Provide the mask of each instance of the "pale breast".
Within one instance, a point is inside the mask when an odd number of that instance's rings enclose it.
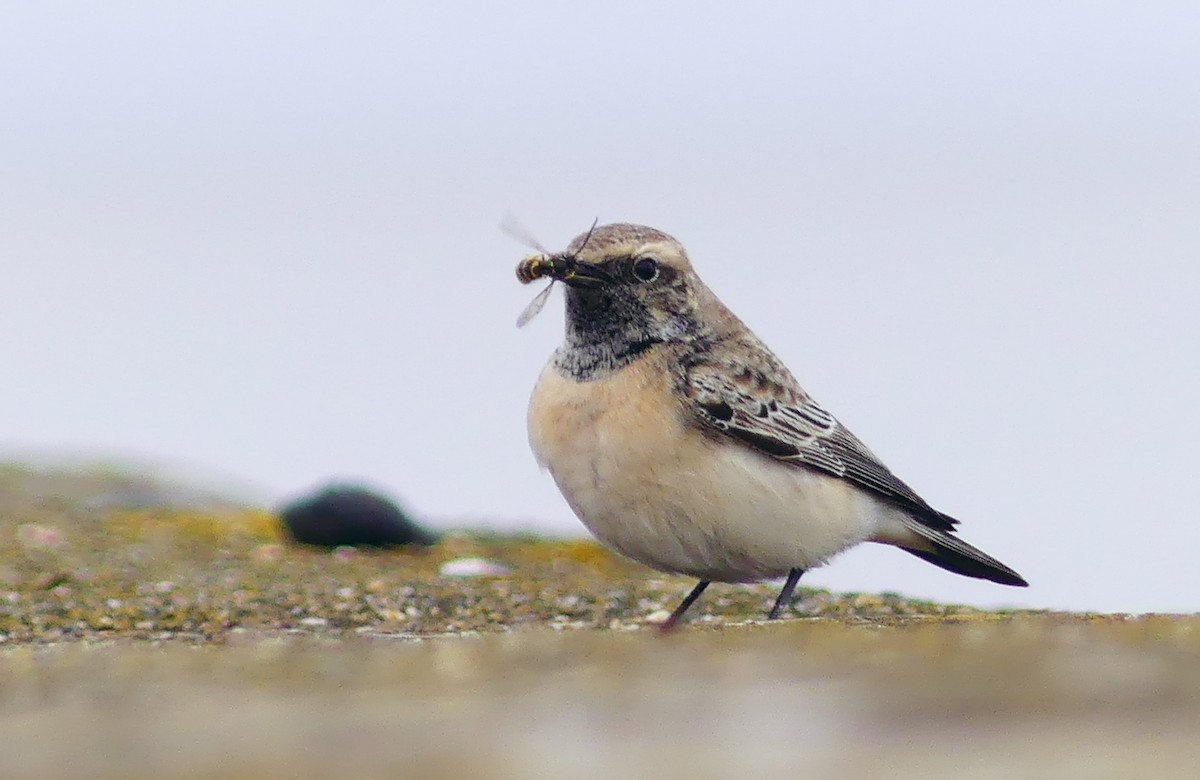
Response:
[[[808,568],[870,535],[873,523],[857,492],[843,482],[776,461],[731,440],[714,440],[690,422],[675,391],[664,353],[656,349],[634,364],[603,378],[582,383],[560,373],[551,362],[542,373],[531,399],[528,419],[530,443],[539,462],[548,469],[575,514],[601,541],[633,559],[662,570],[727,581],[747,581],[785,574],[792,567]]]
[[[581,382],[562,374],[552,362],[543,370],[531,398],[528,419],[530,443],[536,457],[558,480],[560,474],[576,493],[588,486],[624,494],[639,489],[651,474],[676,457],[684,434],[679,403],[660,355],[654,353],[604,378]]]

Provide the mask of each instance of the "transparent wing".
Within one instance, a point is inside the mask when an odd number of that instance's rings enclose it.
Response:
[[[530,230],[511,213],[506,213],[499,224],[501,231],[518,242],[543,254],[550,254],[532,234]]]
[[[516,324],[518,328],[523,327],[530,321],[539,314],[548,299],[554,285],[553,279],[542,291],[538,293],[517,318]]]

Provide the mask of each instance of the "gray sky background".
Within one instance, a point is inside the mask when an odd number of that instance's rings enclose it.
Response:
[[[554,250],[594,220],[643,222],[677,235],[710,285],[783,357],[804,385],[934,505],[963,519],[963,536],[1021,571],[1034,585],[1024,592],[955,577],[888,548],[860,548],[806,578],[809,585],[906,593],[976,603],[1145,611],[1200,610],[1196,505],[1200,331],[1200,5],[1031,3],[725,4],[395,3],[4,3],[0,33],[0,393],[0,442],[6,450],[38,449],[169,462],[247,482],[274,501],[336,476],[367,479],[440,525],[471,523],[583,532],[527,450],[524,421],[528,392],[561,331],[561,297],[523,332],[512,321],[537,290],[516,283],[512,268],[526,250],[496,229],[511,210]]]

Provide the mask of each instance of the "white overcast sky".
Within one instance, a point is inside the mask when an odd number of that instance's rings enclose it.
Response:
[[[530,387],[561,332],[560,297],[523,332],[512,321],[536,290],[517,285],[512,268],[526,250],[496,229],[511,211],[553,250],[597,219],[647,223],[680,237],[706,281],[788,362],[803,384],[934,505],[963,519],[962,535],[1022,572],[1034,586],[1024,592],[956,577],[888,548],[857,549],[806,582],[846,590],[887,590],[974,603],[1146,611],[1200,610],[1196,498],[1200,349],[1200,5],[1179,3],[704,3],[208,3],[3,3],[0,51],[0,446],[177,464],[251,484],[270,502],[339,476],[381,486],[434,525],[479,524],[583,532],[528,451],[523,418]]]

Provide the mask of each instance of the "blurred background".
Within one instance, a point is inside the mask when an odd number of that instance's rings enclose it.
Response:
[[[547,3],[208,3],[5,4],[0,37],[0,443],[5,458],[89,458],[152,464],[272,505],[334,477],[362,479],[396,496],[433,525],[584,533],[528,451],[523,417],[530,388],[561,333],[561,297],[522,332],[512,322],[537,289],[517,284],[513,266],[528,251],[497,228],[511,211],[552,251],[598,220],[648,223],[681,238],[708,284],[787,361],[804,385],[935,506],[963,519],[962,536],[1018,569],[1033,585],[1024,592],[955,577],[890,549],[861,547],[805,579],[807,584],[977,603],[1127,611],[1197,611],[1199,529],[1192,494],[1200,426],[1194,398],[1200,374],[1200,218],[1200,6],[1048,3],[773,4],[607,3],[601,8]]]

